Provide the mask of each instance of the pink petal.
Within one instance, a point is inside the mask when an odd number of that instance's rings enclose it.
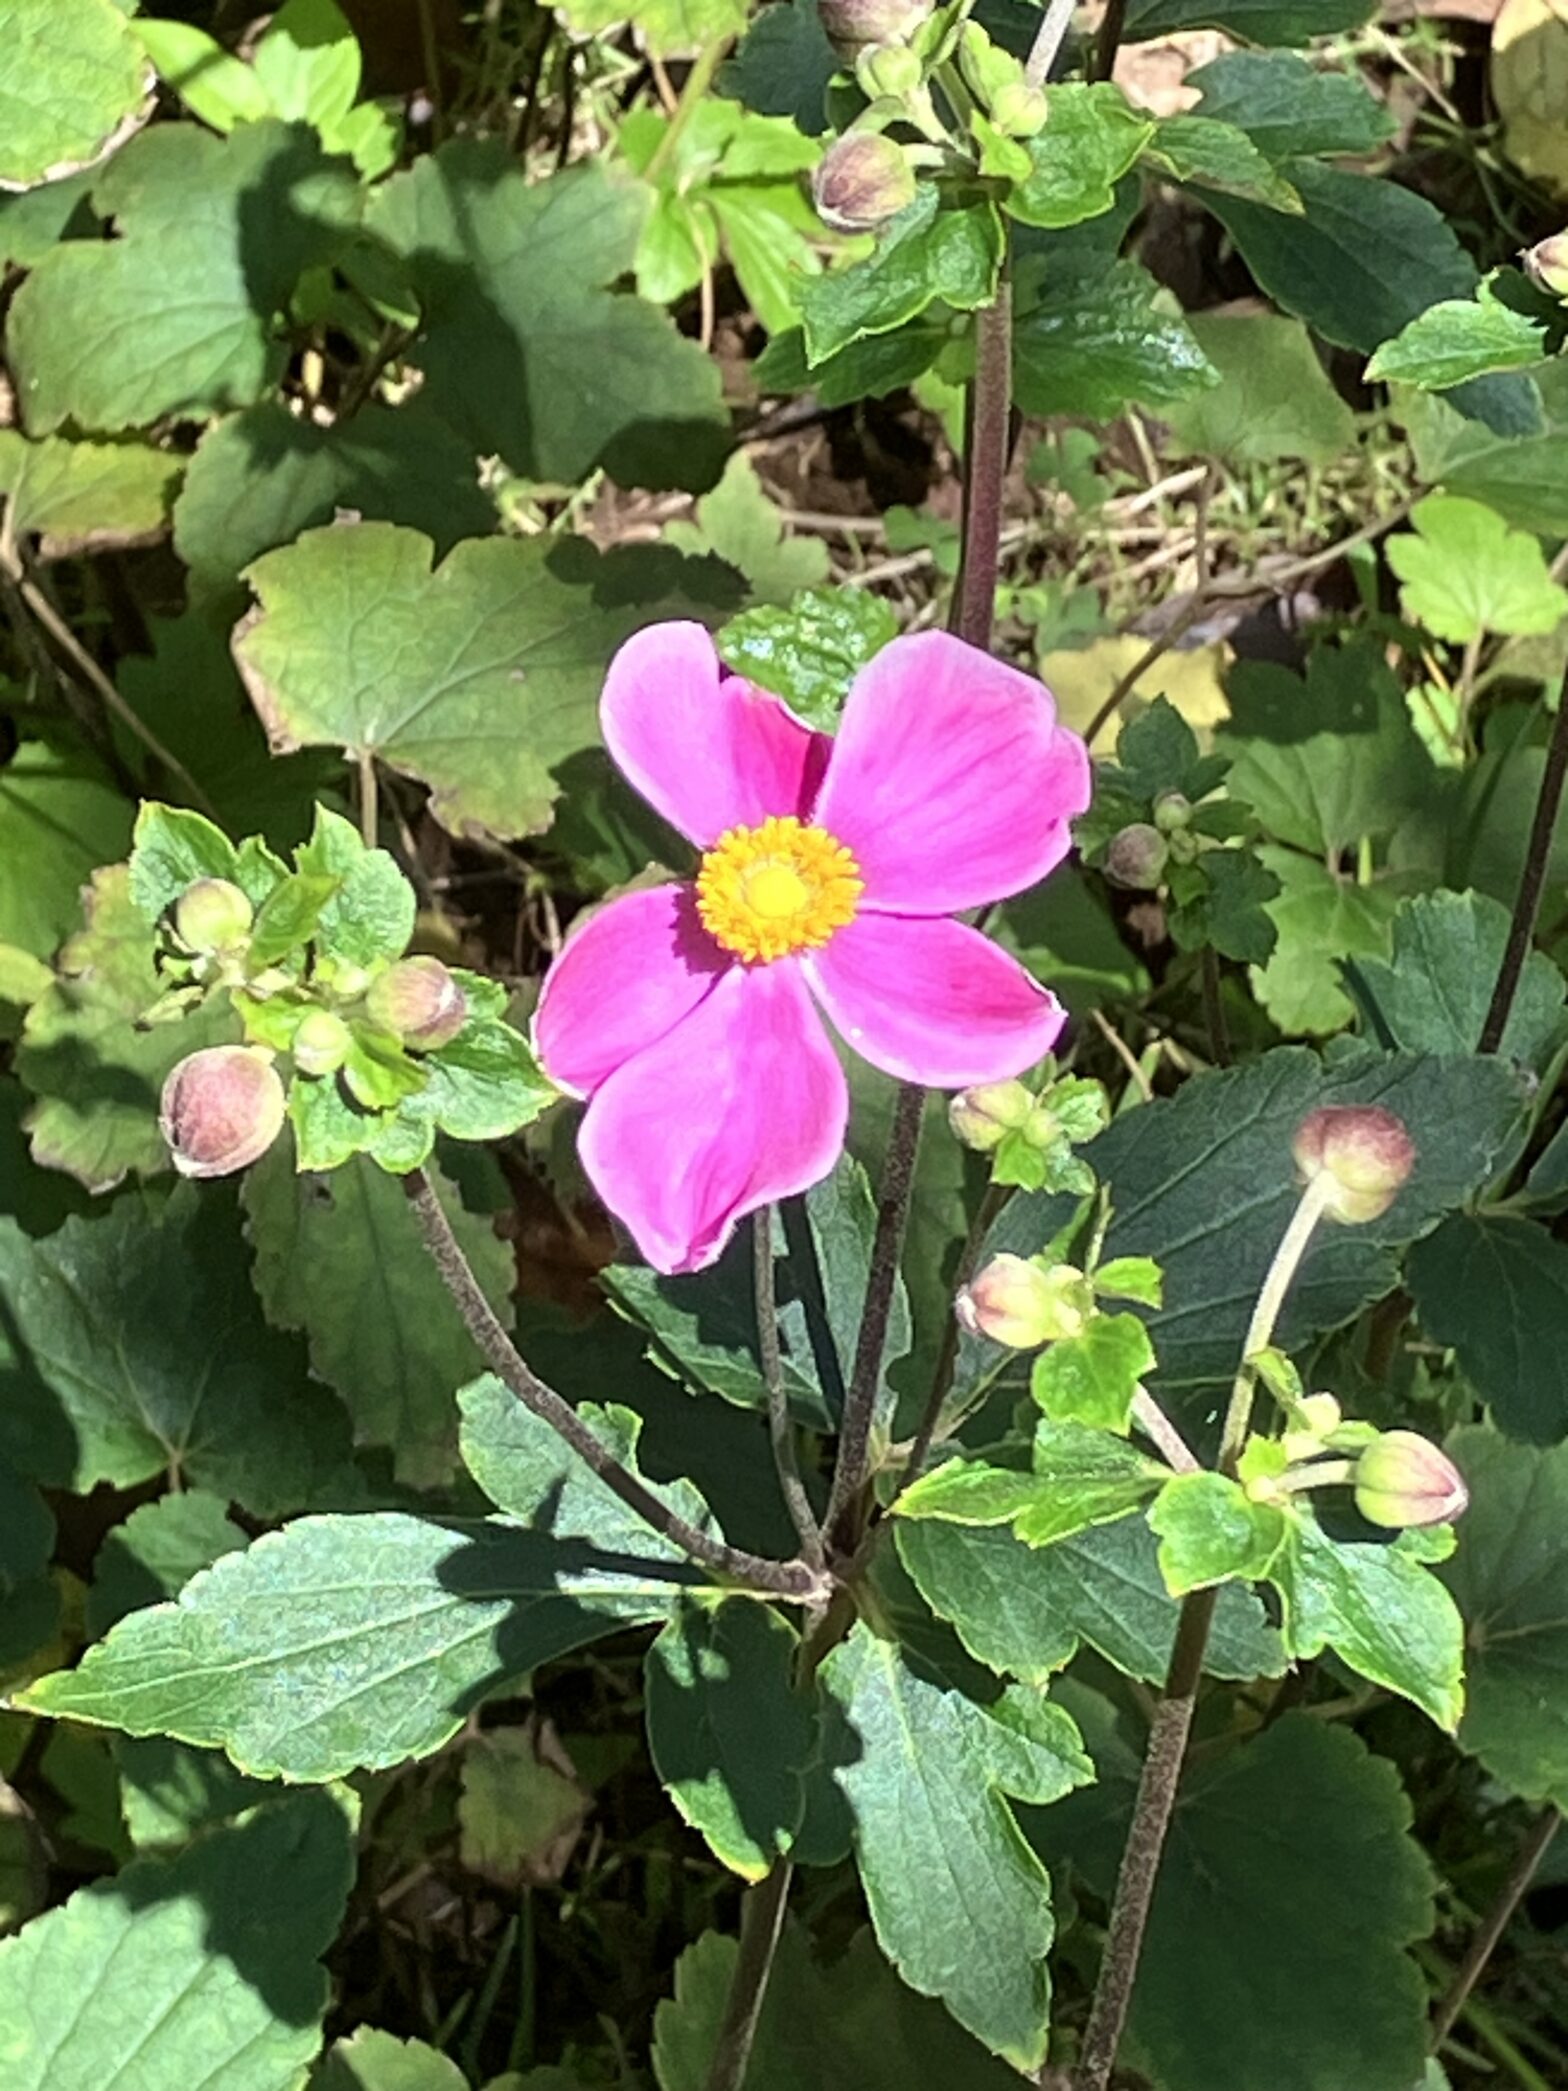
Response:
[[[1010,1078],[1032,1066],[1052,1048],[1066,1019],[1062,1006],[1011,957],[977,931],[954,921],[864,913],[802,961],[809,981],[844,1040],[872,1064],[897,1077],[934,1087],[953,1089]]]
[[[569,940],[547,975],[535,1019],[535,1041],[542,1066],[553,1081],[580,1094],[589,1094],[624,1062],[664,1036],[702,1002],[733,962],[713,941],[697,918],[693,889],[684,885],[664,885],[617,898],[591,917]]]
[[[717,1258],[739,1219],[767,1203],[804,1190],[830,1172],[843,1146],[849,1100],[844,1076],[795,964],[783,962],[728,971],[701,1004],[663,1037],[614,1072],[591,1099],[578,1142],[582,1161],[603,1202],[626,1224],[649,1263],[666,1274],[700,1269]]]
[[[1053,702],[1042,684],[948,634],[931,632],[895,639],[859,673],[851,691],[813,818],[853,851],[866,884],[864,906],[912,914],[947,915],[1024,890],[1052,870],[1069,848],[1068,822],[1090,804],[1088,754],[1080,737],[1056,725]]]
[[[626,641],[610,663],[600,704],[604,739],[616,764],[645,799],[692,841],[707,848],[732,825],[755,825],[772,815],[799,815],[816,792],[827,745],[779,699],[735,676],[725,676],[708,631],[696,622],[671,621],[650,626]]]

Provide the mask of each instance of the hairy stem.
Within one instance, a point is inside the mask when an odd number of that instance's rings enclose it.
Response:
[[[1467,2003],[1474,1987],[1485,1968],[1561,1825],[1562,1816],[1555,1804],[1545,1809],[1526,1837],[1492,1907],[1477,1932],[1449,1988],[1433,2015],[1429,2052],[1437,2055]]]
[[[743,1906],[739,1949],[704,2091],[742,2091],[784,1921],[794,1868],[788,1859],[778,1858],[764,1880],[749,1893]]]
[[[1140,1386],[1132,1403],[1132,1418],[1177,1473],[1201,1472],[1201,1463],[1191,1450],[1178,1428],[1148,1391]]]
[[[528,1410],[550,1426],[618,1498],[649,1525],[694,1560],[722,1575],[792,1601],[815,1602],[827,1595],[823,1574],[806,1561],[780,1562],[737,1549],[703,1531],[669,1508],[645,1483],[616,1460],[564,1398],[537,1377],[519,1353],[483,1293],[424,1169],[415,1169],[403,1181],[421,1238],[478,1349],[492,1370]]]
[[[803,1559],[820,1568],[825,1557],[822,1536],[800,1473],[795,1432],[784,1384],[777,1318],[771,1207],[764,1206],[754,1217],[754,1291],[760,1365],[766,1394],[769,1433],[781,1492],[799,1538]]]
[[[1568,677],[1565,673],[1538,795],[1527,849],[1502,962],[1477,1049],[1483,1055],[1498,1051],[1534,935],[1568,768]]]
[[[1006,478],[1011,452],[1012,293],[1008,265],[1005,259],[994,302],[980,311],[976,325],[976,367],[968,403],[963,514],[962,564],[951,619],[952,630],[961,638],[980,648],[989,646],[993,623]]]
[[[917,1480],[931,1449],[954,1378],[961,1334],[955,1314],[949,1311],[925,1406],[904,1469],[904,1487]],[[953,1289],[955,1296],[970,1283],[989,1233],[1010,1195],[1010,1187],[989,1184],[979,1203],[953,1275]]]

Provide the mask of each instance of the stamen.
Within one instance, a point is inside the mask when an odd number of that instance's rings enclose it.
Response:
[[[853,919],[863,885],[854,855],[832,835],[793,816],[771,817],[755,827],[737,826],[727,831],[702,859],[696,884],[698,915],[716,941],[748,963],[766,963],[800,949],[818,947]]]

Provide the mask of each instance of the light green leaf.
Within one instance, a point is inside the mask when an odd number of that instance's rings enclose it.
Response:
[[[0,1003],[8,1003],[23,1009],[41,997],[53,983],[54,975],[50,967],[16,944],[0,943]]]
[[[1393,917],[1391,957],[1357,959],[1350,982],[1379,1040],[1400,1049],[1454,1054],[1473,1050],[1480,1037],[1502,961],[1510,919],[1509,910],[1485,894],[1439,891],[1407,898]],[[1520,977],[1499,1050],[1514,1059],[1539,1066],[1563,1031],[1564,976],[1543,952],[1531,951]]]
[[[1202,91],[1197,114],[1237,125],[1272,159],[1369,154],[1388,138],[1395,127],[1392,113],[1370,93],[1359,75],[1318,69],[1294,51],[1231,51],[1186,75],[1186,84]]]
[[[1510,529],[1501,517],[1481,502],[1456,495],[1432,494],[1420,501],[1411,513],[1413,532],[1393,534],[1384,544],[1389,563],[1402,582],[1401,597],[1405,615],[1451,643],[1469,642],[1488,632],[1515,634],[1548,633],[1568,618],[1568,590],[1550,578],[1541,544],[1531,533]]]
[[[785,604],[799,591],[827,582],[830,569],[826,544],[819,538],[786,535],[786,514],[768,496],[749,457],[738,451],[730,460],[718,487],[697,501],[695,523],[672,523],[666,527],[665,538],[684,552],[699,555],[710,552],[734,567],[748,580],[752,597],[764,604]]]
[[[225,135],[241,122],[257,122],[279,113],[253,67],[226,51],[211,35],[192,24],[177,20],[141,19],[137,26],[139,35],[161,78],[202,122]]]
[[[1175,1597],[1236,1578],[1254,1582],[1266,1575],[1285,1538],[1286,1519],[1276,1506],[1251,1502],[1235,1481],[1217,1473],[1201,1472],[1178,1475],[1166,1483],[1147,1514],[1150,1527],[1160,1540],[1158,1562],[1168,1590]]]
[[[1030,1384],[1034,1398],[1052,1422],[1081,1424],[1125,1434],[1140,1381],[1155,1368],[1155,1356],[1142,1321],[1131,1313],[1096,1315],[1082,1334],[1051,1343],[1036,1360]]]
[[[650,194],[644,185],[596,166],[578,166],[543,182],[527,183],[500,141],[452,140],[378,187],[367,214],[368,229],[405,260],[423,312],[422,336],[409,358],[424,373],[423,402],[462,434],[476,454],[498,454],[516,472],[536,480],[575,483],[600,464],[621,483],[702,490],[717,478],[729,436],[717,366],[654,305],[608,288],[631,271]]]
[[[780,695],[809,723],[827,732],[835,727],[857,671],[898,633],[897,619],[890,605],[867,589],[810,589],[797,594],[786,609],[772,605],[747,610],[729,621],[718,634],[717,647],[727,665],[760,686]]]
[[[451,2059],[418,2039],[401,2039],[375,2028],[361,2027],[350,2037],[336,2041],[311,2075],[309,2091],[467,2091],[467,2079]]]
[[[259,398],[276,381],[286,356],[278,325],[285,303],[306,268],[331,261],[346,243],[359,207],[359,194],[347,166],[327,160],[310,132],[268,122],[244,125],[225,141],[188,124],[156,125],[119,152],[93,188],[95,207],[119,228],[113,241],[67,241],[46,255],[16,294],[7,335],[24,423],[31,434],[46,434],[70,419],[84,429],[112,431],[146,424],[168,415],[196,418]]]
[[[318,806],[310,840],[295,853],[299,872],[309,880],[333,885],[320,913],[318,943],[322,953],[347,966],[371,969],[402,956],[414,931],[417,904],[412,886],[388,851],[367,847],[352,821]]]
[[[590,1801],[584,1788],[540,1753],[540,1737],[530,1728],[491,1728],[475,1734],[464,1749],[457,1811],[460,1828],[460,1851],[464,1867],[506,1888],[549,1876],[549,1853],[564,1837],[568,1842],[580,1826]]]
[[[339,127],[357,99],[361,74],[360,50],[351,25],[334,0],[285,0],[255,48],[254,72],[278,116],[308,122],[333,145]]]
[[[730,39],[744,27],[749,10],[748,0],[559,0],[558,12],[574,32],[588,36],[629,20],[652,52],[661,57],[690,56],[709,44]]]
[[[310,532],[247,569],[260,604],[235,643],[241,673],[277,750],[324,744],[375,756],[431,785],[434,812],[454,832],[529,833],[547,825],[559,786],[551,771],[568,756],[597,741],[596,709],[604,668],[618,644],[641,624],[690,608],[679,592],[687,575],[701,587],[705,570],[648,547],[599,555],[581,540],[466,539],[437,568],[429,538],[391,524],[365,523]]]
[[[0,187],[13,190],[60,178],[99,158],[138,115],[151,83],[140,41],[123,11],[109,0],[0,0]]]
[[[1252,968],[1253,991],[1278,1028],[1287,1035],[1325,1036],[1343,1028],[1353,1015],[1353,1006],[1341,983],[1343,961],[1385,955],[1389,947],[1389,926],[1398,897],[1385,886],[1355,884],[1339,878],[1320,861],[1266,846],[1258,851],[1259,861],[1279,879],[1281,892],[1266,908],[1278,932],[1274,952],[1265,966]]]
[[[1411,1253],[1407,1279],[1424,1331],[1433,1342],[1453,1347],[1459,1366],[1502,1430],[1512,1437],[1550,1445],[1568,1435],[1568,1395],[1561,1364],[1568,1345],[1568,1248],[1537,1222],[1511,1215],[1457,1212]]]
[[[1220,382],[1183,317],[1158,309],[1154,279],[1136,261],[1095,259],[1078,263],[1063,261],[1047,273],[1037,302],[1021,294],[1014,348],[1014,374],[1019,404],[1027,413],[1076,413],[1103,420],[1113,418],[1131,401],[1160,408]]]
[[[153,542],[162,535],[183,467],[179,457],[139,442],[74,442],[52,437],[31,443],[14,430],[0,430],[0,490],[9,496],[8,519],[15,533],[40,537],[39,554],[45,561],[84,552],[127,548]]]
[[[1453,1599],[1433,1571],[1399,1540],[1391,1544],[1340,1542],[1323,1533],[1311,1511],[1292,1516],[1287,1540],[1270,1573],[1284,1601],[1284,1635],[1293,1655],[1309,1659],[1329,1647],[1356,1672],[1413,1701],[1443,1729],[1455,1731],[1463,1708],[1464,1625]]]
[[[131,808],[93,757],[23,740],[0,771],[0,940],[40,959],[51,958],[66,935],[81,919],[81,890],[96,869],[124,854],[130,836]]]
[[[993,205],[987,201],[942,209],[935,184],[922,184],[913,203],[878,234],[874,255],[801,285],[800,304],[808,362],[813,368],[866,336],[890,333],[922,313],[935,302],[970,312],[992,300],[1005,246],[1001,221]]]
[[[1162,118],[1142,157],[1174,180],[1202,190],[1216,190],[1256,201],[1274,210],[1300,215],[1304,208],[1298,192],[1243,129],[1206,115],[1184,114]]]
[[[1025,146],[1033,168],[1029,178],[1011,187],[1005,207],[1010,215],[1027,225],[1053,229],[1067,228],[1114,209],[1116,184],[1131,168],[1157,128],[1151,118],[1131,107],[1121,89],[1108,81],[1093,84],[1065,83],[1048,88],[1048,122]]]
[[[1232,463],[1270,463],[1292,458],[1323,466],[1347,451],[1355,441],[1355,417],[1329,380],[1300,321],[1279,315],[1225,312],[1189,314],[1187,323],[1203,355],[1220,376],[1221,384],[1170,405],[1165,414],[1182,446]]]
[[[967,1525],[1010,1525],[1018,1539],[1041,1548],[1095,1525],[1112,1522],[1156,1492],[1168,1470],[1108,1431],[1042,1419],[1035,1433],[1033,1472],[997,1467],[980,1460],[953,1459],[913,1483],[896,1502],[897,1514],[908,1519],[940,1518]]]
[[[294,2091],[319,2045],[330,1985],[320,1962],[339,1924],[353,1877],[355,1804],[331,1793],[294,1794],[260,1807],[232,1828],[219,1830],[170,1861],[143,1859],[84,1888],[0,1946],[0,2063],[9,2091],[100,2091],[117,2077],[150,2085],[211,2085],[225,2091]]]
[[[392,1447],[399,1477],[415,1486],[437,1486],[452,1473],[457,1435],[456,1390],[478,1370],[479,1354],[421,1244],[401,1185],[368,1160],[354,1160],[322,1181],[297,1178],[283,1142],[246,1175],[243,1198],[256,1255],[255,1283],[270,1321],[307,1334],[313,1371],[344,1397],[358,1442]],[[437,1173],[434,1180],[457,1236],[495,1311],[509,1323],[514,1258],[486,1221],[465,1211]]]
[[[718,182],[706,197],[716,219],[739,285],[758,320],[771,335],[779,333],[798,323],[800,284],[820,274],[822,267],[815,245],[816,221],[796,182],[760,181],[752,184]]]
[[[1517,271],[1496,272],[1482,282],[1472,300],[1442,300],[1428,308],[1379,349],[1367,366],[1366,381],[1410,384],[1422,390],[1441,392],[1486,373],[1534,367],[1554,352],[1568,326],[1558,306],[1542,293],[1533,292]]]
[[[715,1608],[683,1607],[650,1646],[645,1665],[645,1705],[652,1764],[683,1818],[704,1837],[720,1861],[747,1880],[759,1881],[779,1857],[788,1854],[805,1813],[804,1768],[812,1758],[817,1736],[809,1702],[793,1684],[798,1638],[779,1613],[752,1600],[740,1597]]]

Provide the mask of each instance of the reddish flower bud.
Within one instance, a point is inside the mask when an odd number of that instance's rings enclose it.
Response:
[[[1455,1465],[1438,1446],[1415,1432],[1396,1430],[1382,1434],[1361,1456],[1356,1465],[1354,1487],[1356,1506],[1370,1522],[1390,1529],[1445,1523],[1463,1512],[1469,1503],[1467,1486]]]
[[[1416,1158],[1414,1145],[1401,1119],[1380,1106],[1325,1106],[1309,1114],[1298,1127],[1291,1150],[1304,1180],[1311,1183],[1325,1176],[1333,1179],[1327,1190],[1326,1215],[1345,1224],[1366,1223],[1384,1213],[1410,1175]]]
[[[1081,1271],[1066,1263],[1047,1269],[1032,1260],[1004,1252],[994,1257],[955,1300],[955,1315],[965,1331],[1020,1350],[1035,1349],[1048,1342],[1079,1335],[1095,1310],[1092,1287]]]
[[[1543,240],[1525,252],[1523,258],[1525,269],[1537,286],[1550,295],[1568,302],[1568,229]]]
[[[177,1064],[164,1082],[159,1123],[177,1170],[186,1177],[205,1178],[230,1174],[249,1166],[269,1148],[283,1126],[286,1108],[285,1090],[267,1052],[254,1048],[233,1046],[199,1049]]]
[[[818,14],[823,28],[838,55],[852,63],[862,49],[872,45],[906,42],[934,12],[935,0],[818,0]]]
[[[917,179],[902,146],[882,133],[850,132],[835,143],[818,166],[813,179],[813,196],[819,216],[833,229],[848,233],[872,230],[898,214],[915,200]]]
[[[453,1040],[468,1018],[467,996],[445,966],[432,956],[416,956],[395,963],[373,982],[365,998],[366,1012],[375,1024],[400,1039],[403,1044],[415,1050],[434,1051]]]
[[[1137,821],[1120,830],[1108,845],[1103,863],[1105,874],[1114,885],[1134,890],[1152,890],[1160,886],[1171,852],[1167,838],[1152,824]]]
[[[232,882],[218,878],[203,878],[190,885],[177,901],[173,918],[176,935],[187,950],[198,955],[231,950],[243,942],[253,925],[254,911],[248,896]]]
[[[977,1152],[990,1152],[998,1146],[1008,1131],[1020,1129],[1029,1118],[1034,1101],[1028,1089],[1016,1079],[977,1086],[963,1091],[953,1097],[949,1105],[949,1124],[956,1138],[965,1146]]]
[[[301,1020],[291,1043],[291,1051],[296,1067],[307,1076],[323,1076],[334,1072],[343,1065],[353,1039],[348,1025],[332,1011],[317,1008],[308,1011]]]

